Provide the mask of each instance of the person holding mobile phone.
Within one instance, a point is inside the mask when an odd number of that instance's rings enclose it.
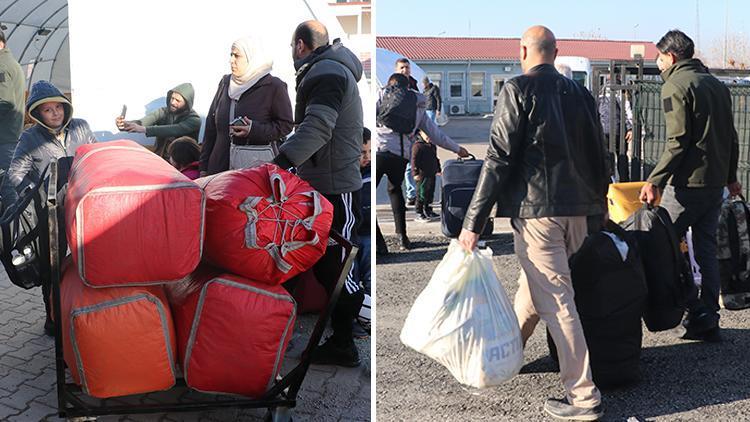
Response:
[[[275,143],[291,132],[293,125],[291,103],[286,84],[278,78],[271,75],[272,61],[257,38],[246,37],[237,40],[232,44],[230,52],[230,65],[231,73],[222,78],[207,115],[200,162],[201,175],[214,174],[233,168],[244,168],[264,162],[269,162],[274,158]]]
[[[194,89],[191,83],[183,83],[166,92],[166,105],[139,119],[131,121],[125,121],[125,114],[126,109],[124,105],[122,114],[115,119],[115,124],[119,130],[134,133],[142,133],[149,137],[156,137],[153,149],[154,153],[169,161],[168,149],[170,144],[174,139],[184,136],[188,136],[194,139],[198,139],[201,124],[200,117],[192,108],[194,99]]]

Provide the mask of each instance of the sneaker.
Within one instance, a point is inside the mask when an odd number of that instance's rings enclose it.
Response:
[[[600,419],[604,414],[601,405],[591,408],[583,408],[574,406],[568,403],[567,399],[548,399],[544,405],[544,411],[556,418],[563,420],[594,421]]]
[[[406,205],[409,206],[415,206],[416,200],[416,198],[407,198]]]
[[[417,215],[414,220],[416,222],[423,223],[427,223],[431,221],[431,219],[424,214],[417,214]]]
[[[44,327],[44,334],[48,336],[53,337],[55,336],[55,327],[54,323],[51,319],[47,319],[45,322]]]
[[[330,365],[334,365],[346,367],[355,367],[360,366],[361,362],[357,348],[353,341],[344,346],[339,345],[334,342],[332,337],[329,337],[324,343],[313,350],[311,360],[311,364]]]
[[[425,210],[425,214],[428,218],[433,219],[439,219],[440,217],[441,216],[437,214],[433,212],[434,211],[430,208],[428,208]]]
[[[713,328],[702,332],[695,332],[690,330],[686,330],[684,335],[680,338],[687,340],[691,340],[700,341],[711,343],[718,343],[722,342],[721,332],[720,327],[717,326]]]
[[[411,249],[411,244],[406,234],[401,234],[400,237],[400,245],[399,250],[403,251]]]

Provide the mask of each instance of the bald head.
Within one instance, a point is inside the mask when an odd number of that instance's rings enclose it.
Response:
[[[521,53],[522,65],[525,60],[529,66],[523,69],[527,69],[539,64],[553,64],[557,53],[556,40],[553,32],[544,26],[536,25],[526,30],[521,40]]]
[[[329,43],[328,32],[326,27],[321,22],[314,20],[308,20],[298,25],[294,34],[294,41],[301,40],[310,50],[314,50]]]

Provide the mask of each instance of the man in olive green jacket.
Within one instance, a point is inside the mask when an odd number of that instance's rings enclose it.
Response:
[[[7,171],[23,128],[25,93],[25,79],[20,65],[6,46],[6,39],[4,34],[0,29],[0,169]]]
[[[739,195],[742,185],[737,181],[738,141],[734,126],[730,93],[726,86],[712,75],[700,60],[693,58],[694,43],[687,35],[677,30],[668,31],[656,45],[659,52],[657,63],[664,79],[661,96],[666,125],[667,143],[665,150],[641,192],[641,200],[653,205],[663,189],[660,205],[669,212],[678,236],[684,236],[688,228],[692,227],[695,258],[700,267],[702,283],[700,297],[693,298],[688,305],[689,312],[683,324],[686,330],[683,338],[706,341],[720,341],[718,302],[720,284],[716,244],[716,234],[724,186],[728,187],[731,195]]]
[[[156,137],[154,148],[155,153],[168,160],[168,147],[172,140],[182,136],[189,136],[197,141],[199,134],[201,123],[199,115],[192,109],[194,97],[194,89],[190,83],[183,83],[167,92],[166,107],[162,107],[142,118],[134,121],[125,121],[122,115],[116,118],[116,125],[120,130],[137,133],[143,133],[148,137]]]

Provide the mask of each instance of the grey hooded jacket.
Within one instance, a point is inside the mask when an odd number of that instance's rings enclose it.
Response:
[[[58,158],[74,155],[76,150],[80,145],[97,142],[86,120],[72,118],[73,109],[67,98],[55,87],[47,81],[38,81],[32,87],[26,106],[31,118],[38,123],[24,131],[21,135],[1,190],[3,207],[8,207],[18,200],[17,190],[27,176],[31,182],[38,183],[40,175],[53,158]],[[55,131],[44,125],[37,109],[41,104],[52,101],[63,103],[65,115],[63,125]]]
[[[304,59],[294,63],[297,69],[295,118],[296,132],[280,146],[280,152],[273,161],[283,168],[296,167],[300,177],[308,182],[318,191],[325,194],[337,194],[358,191],[362,185],[359,163],[363,132],[363,111],[357,84],[362,75],[362,66],[355,54],[336,40],[330,45],[320,47]]]

